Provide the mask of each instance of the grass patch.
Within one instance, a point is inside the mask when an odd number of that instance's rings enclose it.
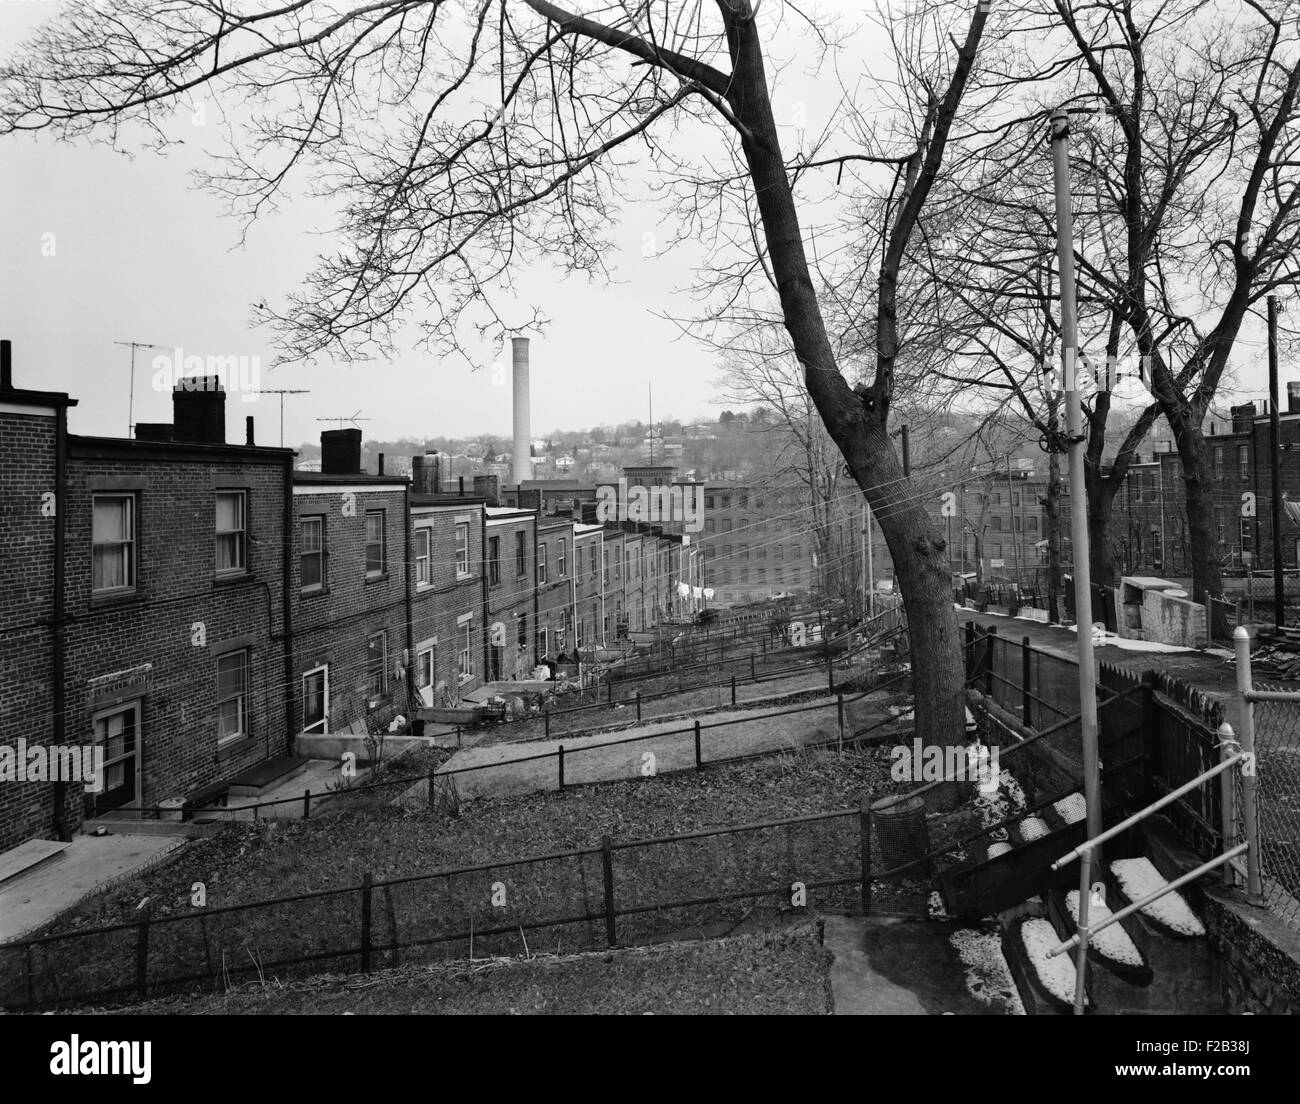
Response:
[[[531,1014],[630,1015],[640,1014],[823,1015],[830,1013],[829,980],[830,954],[821,946],[816,924],[808,922],[779,931],[691,943],[672,943],[604,952],[407,967],[367,975],[327,976],[287,983],[254,983],[224,993],[149,1002],[130,1011],[147,1014],[217,1014],[221,1015],[320,1014],[523,1015]]]
[[[856,807],[864,792],[893,792],[886,750],[797,753],[687,773],[465,805],[455,819],[349,797],[333,815],[302,821],[231,825],[216,836],[195,841],[171,862],[144,872],[60,917],[47,931],[71,931],[141,918],[137,906],[147,897],[152,917],[179,919],[151,925],[148,953],[149,981],[208,988],[257,977],[358,969],[360,880],[367,871],[380,880],[484,863],[491,869],[375,889],[371,912],[375,967],[468,956],[468,938],[387,951],[393,944],[475,932],[475,954],[562,953],[604,945],[603,878],[600,853],[526,866],[510,865],[518,857],[596,846],[606,832],[618,841],[674,835],[706,828]],[[788,908],[791,883],[855,877],[858,870],[858,820],[850,817],[614,851],[616,906],[647,911],[618,918],[618,940],[623,944],[664,937],[702,924],[740,921],[757,906]],[[85,1002],[85,995],[133,984],[137,932],[129,930],[42,946],[29,959],[0,947],[0,989],[4,1002]],[[752,889],[771,890],[765,898],[666,909],[649,906]],[[853,904],[857,887],[808,891],[808,907],[829,909]],[[246,911],[212,913],[214,908],[321,890],[331,895]],[[205,886],[206,908],[192,905],[195,883]],[[285,961],[314,953],[323,957],[297,966]],[[558,919],[570,922],[539,929],[528,925]]]

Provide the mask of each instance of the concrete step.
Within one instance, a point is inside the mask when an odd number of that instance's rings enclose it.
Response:
[[[119,813],[84,821],[82,831],[86,835],[95,835],[101,827],[105,830],[103,834],[122,835],[196,837],[212,834],[219,828],[219,824],[209,824],[196,821],[163,820],[126,815]]]
[[[265,761],[235,776],[228,783],[228,795],[235,797],[259,797],[267,790],[287,782],[304,771],[311,762],[307,757],[282,755]]]
[[[0,884],[23,875],[40,866],[56,862],[61,859],[69,844],[45,839],[31,839],[7,851],[0,855]]]

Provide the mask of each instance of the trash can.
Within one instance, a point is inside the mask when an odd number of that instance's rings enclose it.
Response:
[[[872,809],[882,866],[887,871],[919,859],[930,851],[926,818],[927,806],[923,797],[896,795],[882,799],[872,804]],[[900,878],[919,879],[930,876],[930,864],[929,860],[917,863],[901,873]]]

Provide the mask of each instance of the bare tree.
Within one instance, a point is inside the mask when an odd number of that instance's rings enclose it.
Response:
[[[795,190],[801,165],[787,164],[773,114],[758,14],[750,0],[610,3],[595,16],[580,15],[548,0],[479,0],[463,11],[442,0],[296,1],[244,7],[221,0],[122,0],[111,6],[77,0],[2,71],[4,131],[51,129],[64,138],[91,134],[124,141],[136,125],[162,144],[167,113],[202,89],[249,108],[243,142],[208,180],[246,219],[260,216],[298,176],[341,203],[337,250],[323,257],[285,310],[265,313],[289,357],[354,357],[369,349],[391,350],[400,323],[416,315],[427,340],[458,349],[461,320],[502,331],[538,319],[505,317],[495,306],[517,260],[544,252],[573,270],[602,276],[621,162],[639,148],[651,165],[681,166],[685,159],[673,130],[704,123],[717,127],[753,202],[764,235],[751,246],[778,289],[783,322],[815,408],[880,520],[896,566],[912,632],[914,675],[928,692],[917,699],[917,729],[929,739],[955,744],[962,739],[962,665],[942,540],[920,503],[912,502],[887,427],[895,389],[899,268],[940,167],[988,20],[988,4],[975,1],[950,63],[937,53],[920,127],[903,150],[881,158],[854,148],[840,157],[897,166],[897,195],[880,282],[875,380],[856,392],[841,374],[810,269]],[[948,51],[946,8],[936,3],[916,13]]]

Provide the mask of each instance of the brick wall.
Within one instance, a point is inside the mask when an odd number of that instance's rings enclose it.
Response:
[[[545,548],[545,583],[540,582],[541,576],[539,571],[537,629],[546,633],[546,657],[556,661],[560,654],[571,655],[573,648],[571,620],[573,570],[573,528],[569,519],[559,523],[549,518],[539,522],[537,538],[539,546]],[[561,547],[565,553],[561,562]],[[542,646],[539,640],[536,646],[540,650]]]
[[[14,412],[0,412],[0,520],[6,538],[0,544],[0,717],[0,745],[16,749],[19,737],[29,745],[53,743],[52,648],[53,577],[55,517],[42,515],[42,495],[55,490],[56,417]],[[45,783],[9,781],[0,783],[0,852],[33,837],[54,837],[54,786]]]
[[[406,489],[398,483],[368,485],[360,475],[354,482],[299,481],[294,494],[295,526],[291,576],[298,717],[303,718],[302,675],[320,667],[328,667],[329,731],[374,731],[385,727],[398,715],[410,716],[405,687],[395,672],[409,644],[406,607],[408,559],[406,520]],[[321,518],[324,541],[323,583],[303,589],[303,518]],[[382,511],[384,541],[382,570],[376,573],[367,571],[367,514]],[[382,634],[385,643],[382,651],[369,642]],[[376,697],[371,690],[379,682],[383,689]]]
[[[442,682],[453,701],[483,684],[485,676],[483,588],[484,557],[483,544],[483,506],[474,504],[456,504],[436,507],[414,507],[412,521],[413,533],[425,529],[429,532],[430,550],[426,584],[417,583],[416,564],[412,562],[412,630],[417,662],[421,651],[433,652],[432,689]],[[468,544],[466,570],[458,566],[457,525],[465,525]],[[469,624],[469,661],[472,677],[461,680],[460,656],[465,640],[465,625]],[[418,546],[413,545],[412,560],[416,559]],[[415,669],[418,687],[419,665]]]
[[[493,537],[499,538],[499,577],[496,583],[489,581],[484,620],[489,634],[494,624],[500,624],[504,643],[499,653],[499,678],[509,680],[530,678],[536,659],[536,621],[534,615],[534,595],[536,564],[534,541],[535,516],[530,513],[516,517],[498,517],[487,522],[488,560]],[[523,574],[518,573],[516,558],[517,539],[523,535]]]

